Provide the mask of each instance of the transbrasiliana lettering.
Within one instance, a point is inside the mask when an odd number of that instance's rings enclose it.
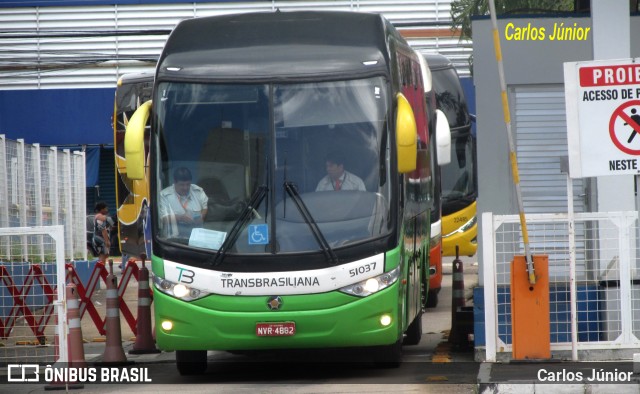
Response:
[[[281,277],[277,278],[221,278],[222,288],[256,288],[277,287],[320,286],[319,281],[317,277]]]

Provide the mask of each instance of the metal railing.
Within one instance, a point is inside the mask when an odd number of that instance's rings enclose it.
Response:
[[[640,347],[640,262],[638,255],[638,241],[639,237],[638,212],[609,212],[605,213],[576,213],[574,218],[575,250],[570,249],[570,223],[568,214],[547,214],[527,215],[532,255],[549,255],[549,291],[552,357],[568,358],[566,351],[573,350],[582,359],[598,360],[628,358],[634,348]],[[509,359],[513,334],[511,327],[510,280],[512,256],[524,254],[518,215],[500,216],[485,212],[482,217],[486,344],[486,360]],[[572,282],[575,287],[572,296]]]

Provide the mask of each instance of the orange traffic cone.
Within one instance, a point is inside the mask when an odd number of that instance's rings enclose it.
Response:
[[[455,312],[458,307],[464,307],[465,305],[464,287],[463,262],[459,259],[458,254],[458,246],[456,246],[456,258],[453,262],[452,283],[452,307]]]
[[[120,321],[119,301],[118,294],[117,278],[113,273],[113,260],[109,260],[109,274],[107,278],[106,317],[105,321],[106,339],[105,349],[101,363],[123,365],[132,363],[128,362],[122,346],[122,339]]]
[[[139,354],[158,353],[161,351],[156,348],[152,333],[151,314],[151,300],[149,292],[149,272],[145,265],[145,260],[143,256],[142,261],[142,266],[139,272],[138,285],[138,301],[137,330],[137,334],[133,349],[129,351],[129,354]]]
[[[69,359],[69,363],[71,367],[80,368],[86,367],[86,363],[85,359],[83,341],[81,326],[81,320],[79,310],[79,299],[77,289],[73,283],[66,286],[67,305],[68,335]]]
[[[452,272],[452,286],[451,329],[448,341],[454,344],[457,342],[458,332],[458,326],[456,316],[459,307],[464,307],[465,303],[464,296],[464,287],[463,264],[459,258],[458,247],[456,244],[456,257],[452,263],[453,267]]]
[[[61,370],[61,367],[70,367],[78,369],[87,367],[85,359],[84,350],[81,327],[81,322],[79,310],[79,298],[75,284],[67,284],[66,289],[67,318],[68,336],[67,334],[68,353],[68,362],[66,366],[63,366],[58,363],[54,364],[53,369]],[[44,388],[47,390],[77,389],[84,388],[84,385],[73,381],[60,380],[56,379]],[[54,341],[56,344],[56,354],[59,358],[59,336],[56,323],[56,329]],[[63,372],[69,368],[62,368]],[[58,298],[54,296],[54,299]],[[56,318],[57,323],[57,313]]]

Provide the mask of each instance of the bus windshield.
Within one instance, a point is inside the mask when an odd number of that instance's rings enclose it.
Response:
[[[250,254],[296,252],[330,252],[337,248],[378,238],[391,232],[389,209],[391,186],[388,126],[389,104],[387,81],[381,77],[354,80],[310,83],[266,84],[215,84],[172,82],[161,82],[156,90],[154,119],[157,132],[152,138],[156,160],[156,185],[152,193],[158,202],[153,222],[158,241],[208,250],[216,254]]]
[[[454,67],[448,67],[433,70],[433,82],[438,108],[445,113],[451,129],[451,163],[442,167],[442,181],[443,214],[447,215],[462,209],[475,200],[477,193],[477,189],[475,173],[475,143],[471,131],[471,120],[462,88]]]
[[[471,133],[467,131],[462,133],[452,133],[452,147],[451,164],[442,167],[442,189],[443,198],[445,203],[455,205],[456,200],[461,203],[465,201],[468,203],[474,201],[476,196],[476,188],[474,176],[474,142]]]

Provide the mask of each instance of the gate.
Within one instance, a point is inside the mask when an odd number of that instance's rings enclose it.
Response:
[[[44,253],[44,262],[36,264],[24,260],[8,260],[6,255],[0,255],[0,322],[0,363],[11,362],[39,363],[60,361],[67,362],[67,335],[60,335],[58,350],[54,344],[54,336],[56,332],[63,333],[67,332],[65,285],[65,254],[64,229],[62,225],[44,227],[28,227],[0,228],[0,241],[18,250],[29,249],[36,247]],[[59,361],[55,354],[59,353]]]

